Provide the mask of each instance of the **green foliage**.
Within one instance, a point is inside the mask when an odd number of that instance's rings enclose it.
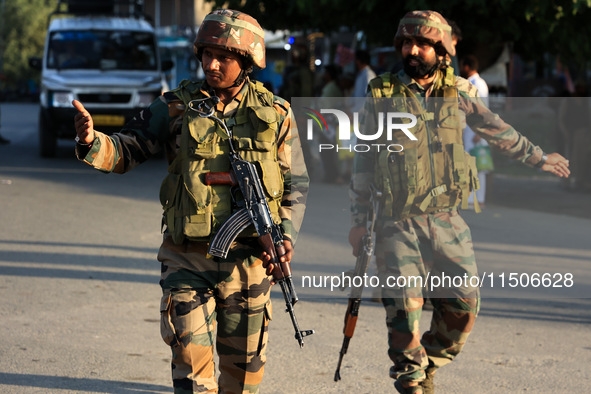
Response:
[[[205,0],[217,6],[241,10],[257,18],[263,27],[270,30],[300,30],[308,33],[316,31],[327,33],[337,31],[344,25],[354,31],[364,30],[373,45],[391,45],[398,22],[407,11],[415,9],[432,9],[457,22],[463,33],[462,45],[472,48],[476,47],[497,48],[508,42],[513,42],[515,51],[527,59],[538,60],[546,53],[557,55],[566,62],[583,64],[591,58],[591,23],[591,0],[408,0],[404,1],[374,0]],[[7,88],[13,88],[22,81],[38,78],[38,73],[28,67],[28,57],[42,55],[48,14],[55,9],[57,0],[0,0],[5,5],[0,20],[4,80]]]
[[[2,52],[4,83],[3,89],[15,89],[30,79],[38,80],[39,72],[31,69],[28,64],[28,58],[34,56],[41,57],[43,53],[44,42],[46,34],[48,15],[56,8],[57,0],[0,0],[0,4],[4,3],[3,13],[0,17],[0,29],[2,48]]]
[[[515,51],[527,59],[540,60],[544,53],[558,55],[565,61],[582,64],[591,57],[591,40],[587,39],[591,34],[591,0],[410,0],[402,1],[380,0],[280,0],[207,0],[216,6],[238,9],[255,16],[264,28],[271,30],[282,29],[329,32],[338,30],[341,26],[347,26],[354,30],[364,30],[374,45],[391,45],[398,22],[407,11],[418,9],[429,9],[441,12],[446,17],[455,21],[463,31],[464,45],[471,47],[484,46],[494,49],[505,43],[513,42]]]
[[[591,46],[587,38],[591,32],[591,28],[588,22],[591,17],[591,2],[576,0],[565,1],[537,0],[526,1],[522,9],[523,16],[522,21],[526,28],[520,30],[519,41],[516,40],[516,50],[528,57],[535,58],[542,52],[547,52],[559,55],[563,60],[572,61],[580,64],[585,62],[591,54]]]

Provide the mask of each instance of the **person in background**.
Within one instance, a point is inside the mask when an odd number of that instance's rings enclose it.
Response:
[[[280,96],[291,102],[294,97],[314,97],[315,77],[314,72],[310,69],[309,60],[309,52],[305,43],[297,42],[292,47],[290,51],[291,64],[285,68],[282,84],[280,90]]]
[[[324,67],[324,71],[322,75],[323,84],[320,95],[319,102],[319,108],[330,107],[331,98],[343,97],[343,93],[339,84],[340,80],[341,71],[339,67],[333,64],[330,64]],[[339,153],[335,150],[327,150],[320,153],[324,171],[324,181],[330,183],[342,183],[343,181],[340,175],[339,160]],[[333,145],[336,143],[337,129],[337,125],[333,117],[328,117],[327,122],[328,130],[324,133],[319,135],[320,143]]]
[[[476,161],[480,188],[470,195],[468,202],[474,204],[474,194],[480,207],[484,207],[486,194],[486,183],[488,175],[492,169],[492,157],[490,154],[490,149],[486,140],[482,138],[471,129],[469,125],[466,125],[463,136],[464,147],[466,151],[478,157]],[[479,63],[476,57],[472,55],[465,55],[460,62],[460,75],[475,86],[484,104],[488,107],[488,86],[485,80],[481,78],[478,72]],[[481,157],[477,156],[480,153]]]
[[[310,58],[306,40],[296,39],[290,50],[290,54],[291,64],[286,67],[283,74],[282,84],[279,90],[279,95],[292,104],[295,97],[315,97],[315,75],[310,67],[309,60]],[[313,143],[306,138],[301,138],[301,145],[305,161],[308,165],[310,176],[316,181],[320,175],[317,169],[322,166],[321,159],[313,148]],[[293,112],[296,117],[296,123],[301,124],[305,124],[305,120],[301,116],[298,110]]]
[[[591,192],[591,134],[589,130],[589,89],[586,81],[578,80],[575,84],[575,90],[567,99],[563,99],[559,105],[558,118],[560,138],[564,140],[565,151],[571,159],[572,163],[572,177],[565,182],[565,186],[567,190],[580,192]]]
[[[324,84],[322,87],[320,97],[343,97],[343,92],[340,86],[340,79],[341,71],[339,67],[333,64],[330,64],[324,67],[324,72],[322,77]]]
[[[343,97],[348,97],[352,96],[354,87],[355,79],[355,75],[350,72],[346,72],[341,75],[339,82],[340,87],[343,93]]]
[[[370,55],[368,51],[364,50],[356,50],[355,55],[355,61],[356,75],[354,87],[351,95],[352,99],[366,97],[368,83],[377,76],[370,65]],[[353,104],[351,107],[351,112],[359,112],[363,105],[363,100],[352,100]]]
[[[10,140],[9,140],[5,138],[0,134],[0,145],[5,145],[10,143]],[[1,105],[0,107],[0,127],[1,125]]]
[[[462,39],[462,33],[460,28],[456,22],[450,19],[445,18],[447,22],[451,27],[452,45],[455,51],[457,45]],[[449,66],[452,67],[453,71],[456,76],[460,75],[459,68],[460,70],[460,65],[459,65],[457,53],[452,56],[448,54],[447,58],[450,63]]]

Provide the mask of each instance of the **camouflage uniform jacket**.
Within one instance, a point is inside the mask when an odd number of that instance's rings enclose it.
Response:
[[[512,159],[517,160],[530,166],[534,166],[541,161],[543,153],[542,149],[534,144],[486,107],[479,97],[477,89],[468,81],[461,77],[455,77],[455,86],[458,91],[458,100],[460,115],[475,132],[486,140],[491,146]],[[352,226],[365,226],[369,202],[369,185],[373,180],[377,155],[375,151],[364,153],[356,153],[350,190],[352,218]],[[417,97],[428,100],[433,86],[436,85],[437,79],[427,91],[402,70],[397,75],[398,79],[410,89]],[[436,78],[444,78],[443,72],[438,72]]]
[[[164,149],[169,164],[174,160],[180,147],[180,139],[185,108],[180,99],[174,92],[170,91],[157,98],[150,106],[137,115],[118,132],[112,135],[96,132],[96,137],[90,149],[82,149],[77,145],[77,157],[102,172],[126,173]],[[282,119],[276,135],[277,151],[277,159],[284,179],[283,186],[284,191],[279,212],[282,221],[281,226],[285,236],[295,242],[303,217],[309,181],[304,162],[297,131],[289,103],[275,95],[273,106]],[[247,80],[243,88],[232,101],[225,106],[220,102],[217,108],[217,117],[227,118],[233,115],[248,91],[248,84],[253,82]],[[205,81],[194,99],[209,96],[207,83]]]

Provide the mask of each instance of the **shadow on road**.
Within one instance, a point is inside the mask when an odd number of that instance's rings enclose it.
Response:
[[[18,386],[25,390],[32,387],[36,388],[47,389],[49,393],[55,389],[64,390],[71,390],[79,392],[118,393],[124,394],[131,393],[154,393],[171,392],[172,390],[167,386],[143,383],[84,378],[74,378],[63,376],[55,376],[28,374],[4,373],[0,371],[0,385]]]

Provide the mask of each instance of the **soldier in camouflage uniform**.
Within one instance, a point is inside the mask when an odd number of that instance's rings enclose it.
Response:
[[[569,177],[568,161],[557,153],[547,154],[493,113],[478,99],[476,88],[463,78],[455,76],[445,62],[446,55],[455,55],[450,27],[439,13],[431,11],[415,11],[406,14],[400,23],[395,38],[395,48],[402,53],[404,68],[398,74],[385,73],[370,82],[368,97],[387,98],[396,112],[404,112],[416,115],[418,123],[411,131],[418,140],[412,141],[400,131],[395,130],[389,143],[398,143],[404,146],[403,152],[391,152],[382,149],[356,154],[351,187],[352,211],[352,227],[348,236],[355,256],[366,227],[370,183],[383,191],[375,250],[379,276],[383,278],[390,276],[409,278],[413,276],[446,275],[453,277],[471,276],[477,273],[470,231],[458,212],[460,201],[464,205],[470,192],[478,187],[474,159],[464,155],[462,141],[463,115],[474,131],[487,140],[490,145],[513,159],[562,177]],[[404,285],[383,288],[382,301],[385,307],[389,339],[389,355],[394,365],[390,368],[390,376],[395,379],[395,386],[400,393],[434,393],[433,377],[437,369],[451,362],[462,349],[473,326],[479,309],[480,298],[477,288],[452,286],[439,292],[430,292],[410,280]],[[425,298],[430,298],[434,308],[430,329],[421,336],[418,325]]]
[[[164,148],[169,164],[169,173],[162,184],[160,195],[164,210],[164,239],[158,255],[162,265],[161,331],[163,339],[172,349],[172,379],[176,393],[209,392],[256,393],[262,380],[266,356],[268,323],[271,318],[269,257],[264,254],[251,227],[239,235],[225,260],[207,254],[209,240],[235,209],[229,185],[204,183],[206,173],[230,171],[228,135],[217,123],[192,111],[190,102],[215,95],[221,99],[214,114],[233,129],[233,144],[244,159],[256,163],[273,218],[282,227],[287,253],[281,261],[290,261],[303,215],[308,179],[289,103],[266,90],[262,84],[247,78],[254,66],[265,68],[264,32],[254,18],[234,10],[217,10],[207,15],[194,42],[194,52],[201,62],[207,80],[198,82],[182,81],[179,87],[162,95],[117,133],[109,136],[94,130],[91,116],[78,101],[72,102],[79,112],[75,118],[78,158],[104,172],[126,173]],[[219,379],[216,383],[213,348],[214,343],[219,357]]]

